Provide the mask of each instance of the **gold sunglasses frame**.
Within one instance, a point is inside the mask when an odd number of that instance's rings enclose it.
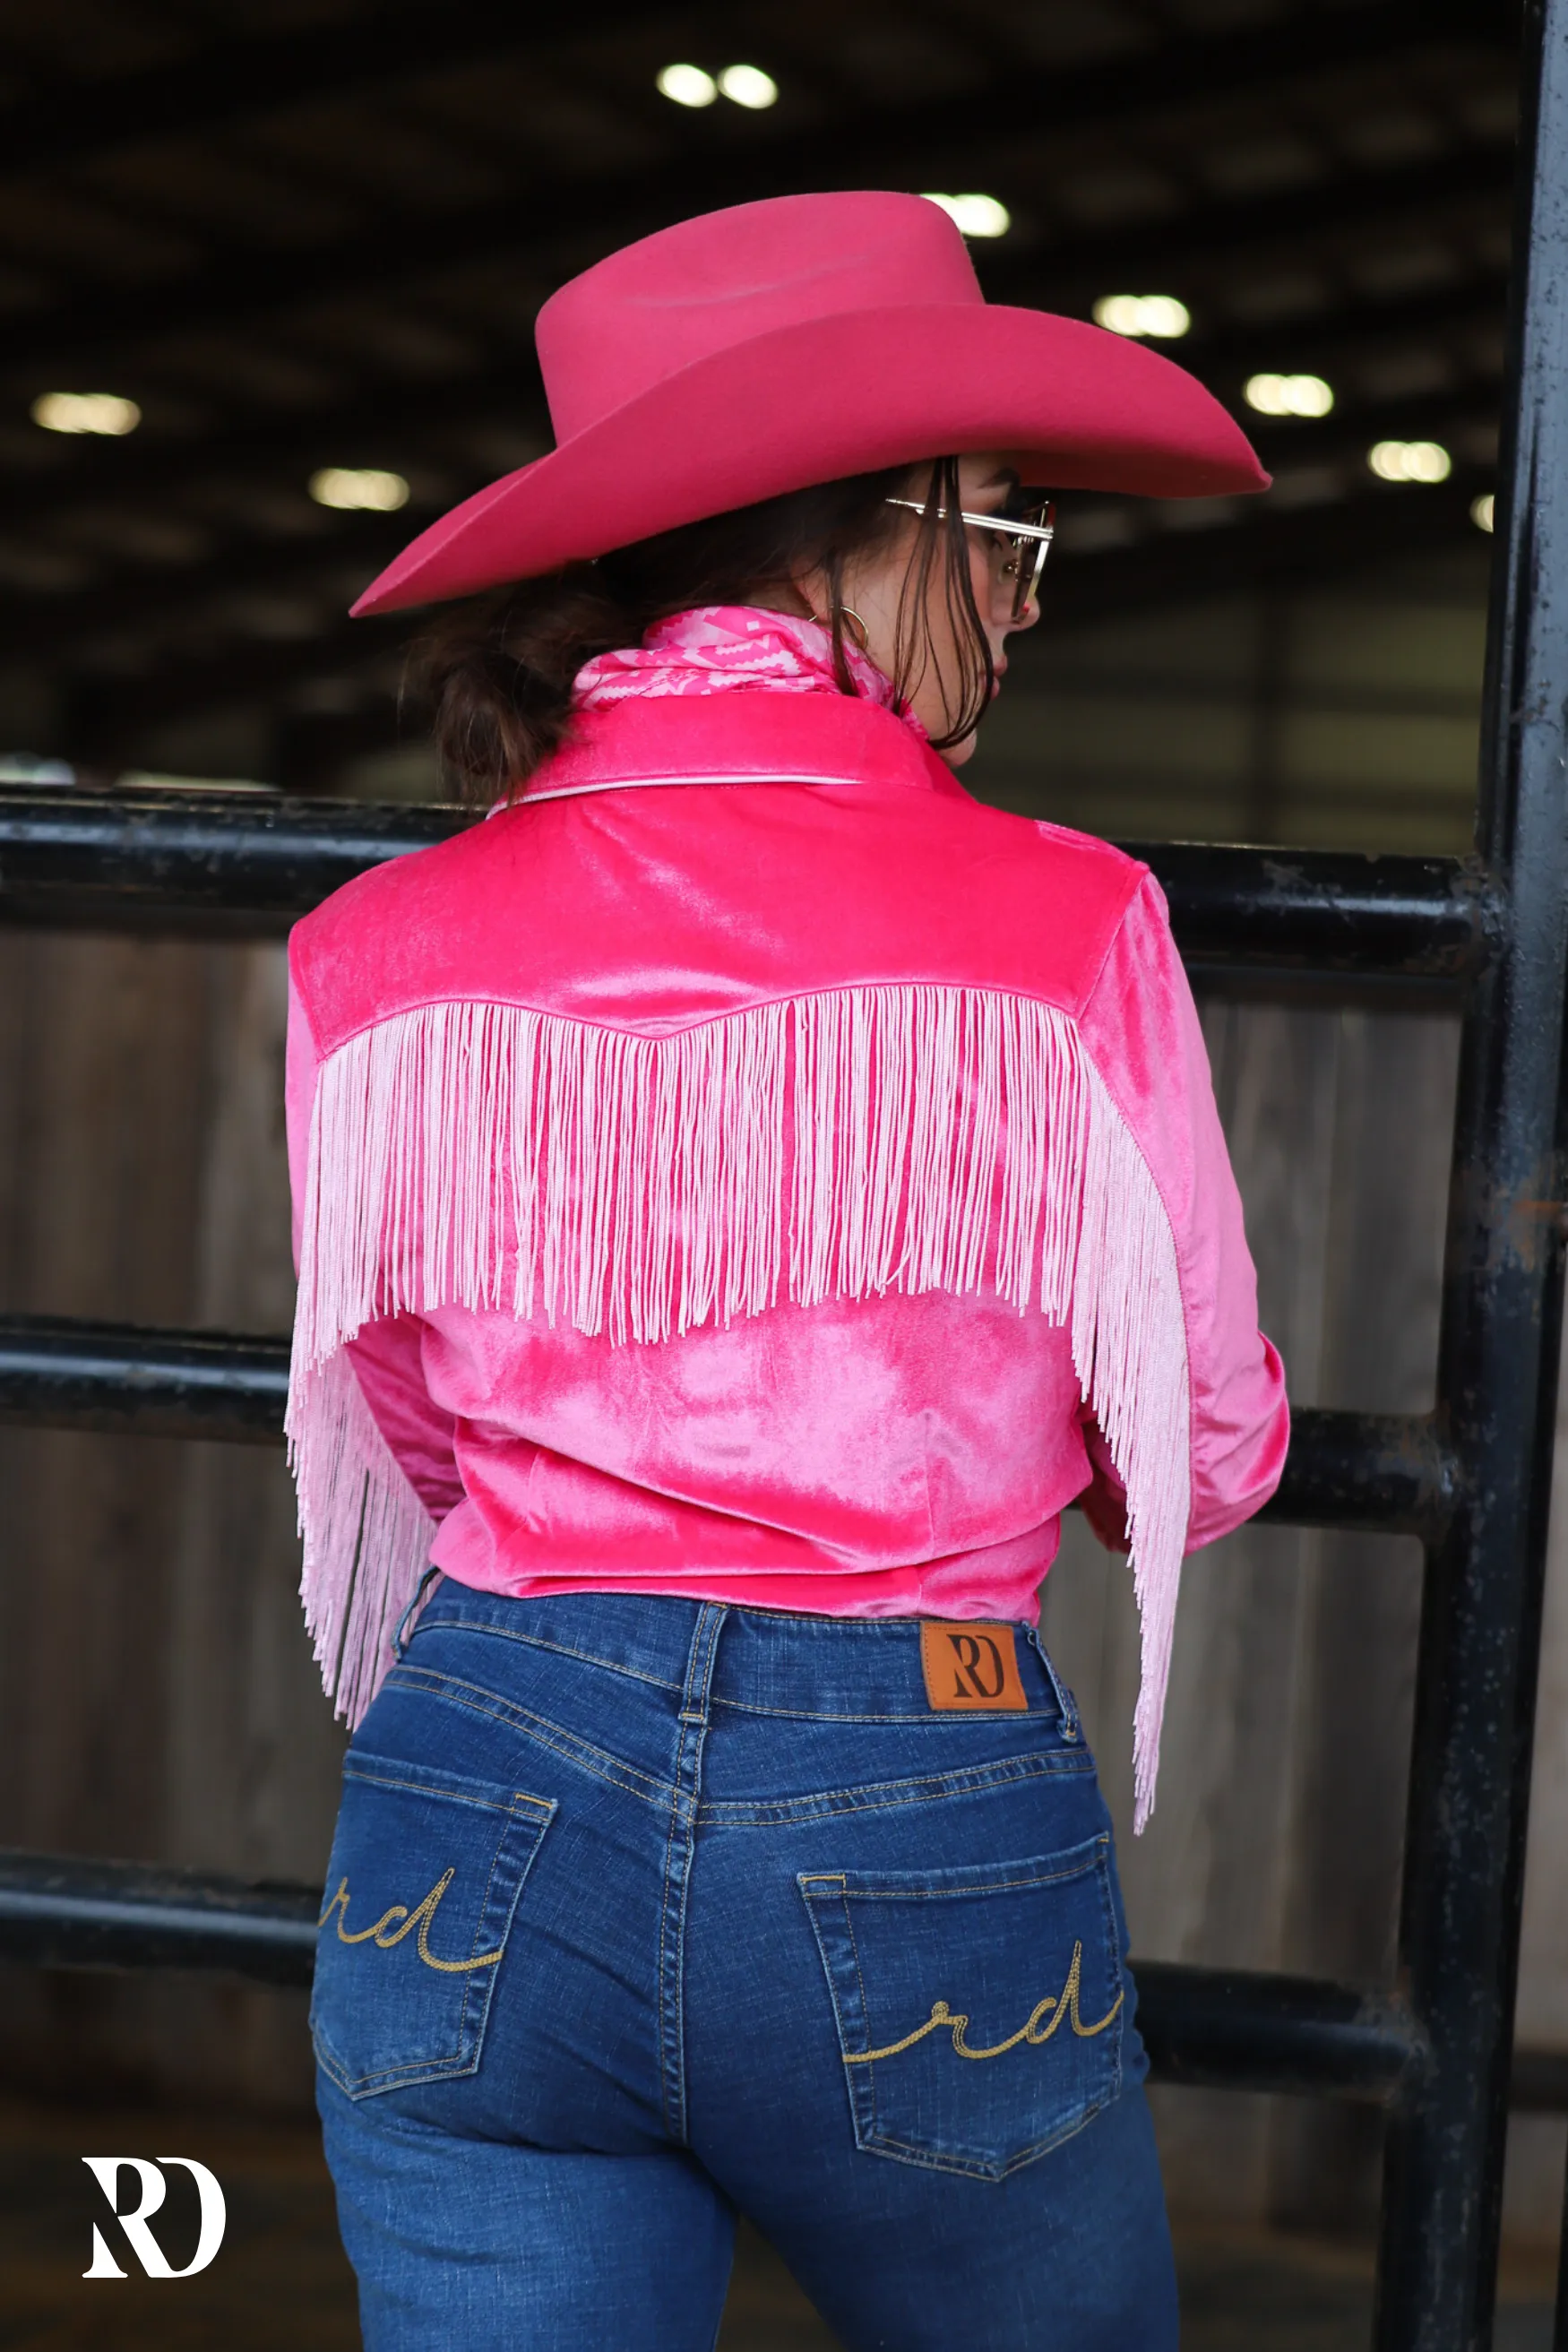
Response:
[[[960,509],[961,521],[1010,537],[1017,545],[1017,574],[1014,586],[1012,619],[1020,623],[1037,592],[1055,530],[1055,501],[1047,499],[1036,510],[1046,518],[1041,524],[1033,524],[1003,515],[980,514]],[[884,502],[926,516],[927,503],[889,496]],[[1026,577],[1022,543],[1035,541],[1037,553]],[[939,519],[946,519],[946,509],[936,509]]]

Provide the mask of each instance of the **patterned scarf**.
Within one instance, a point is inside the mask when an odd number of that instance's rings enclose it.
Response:
[[[573,699],[576,709],[598,709],[634,697],[657,698],[757,689],[799,693],[841,691],[835,671],[831,632],[813,621],[752,606],[714,606],[685,611],[653,625],[639,647],[611,651],[590,661],[577,673]],[[844,650],[849,674],[860,698],[898,714],[924,739],[927,732],[884,674],[847,638]]]

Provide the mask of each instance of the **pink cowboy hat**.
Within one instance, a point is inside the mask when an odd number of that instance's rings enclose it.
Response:
[[[680,223],[621,249],[560,289],[540,310],[536,341],[558,447],[466,499],[420,534],[357,600],[355,614],[392,611],[537,575],[728,509],[856,473],[971,450],[1023,451],[1026,478],[1040,485],[1183,498],[1260,490],[1269,480],[1235,420],[1189,373],[1150,350],[1077,320],[985,302],[960,232],[941,207],[918,195],[857,191],[757,201]]]

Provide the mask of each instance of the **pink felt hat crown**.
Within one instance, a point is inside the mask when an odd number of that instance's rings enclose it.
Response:
[[[849,191],[752,203],[685,221],[621,249],[560,289],[540,310],[536,343],[558,447],[468,499],[421,533],[357,600],[361,614],[454,597],[543,572],[724,510],[845,476],[946,455],[993,449],[1024,454],[1026,478],[1042,485],[1182,498],[1261,489],[1268,479],[1236,421],[1188,373],[1141,345],[1073,319],[985,302],[960,232],[941,207],[918,195]]]

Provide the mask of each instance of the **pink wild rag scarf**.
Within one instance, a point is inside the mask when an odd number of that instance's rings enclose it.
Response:
[[[587,663],[577,674],[573,700],[578,709],[599,709],[631,698],[697,696],[727,691],[761,689],[801,694],[842,691],[835,669],[831,632],[814,621],[752,606],[715,606],[691,609],[652,625],[640,646],[609,652]],[[849,674],[859,698],[902,718],[923,740],[926,731],[885,674],[847,638],[844,650]]]

